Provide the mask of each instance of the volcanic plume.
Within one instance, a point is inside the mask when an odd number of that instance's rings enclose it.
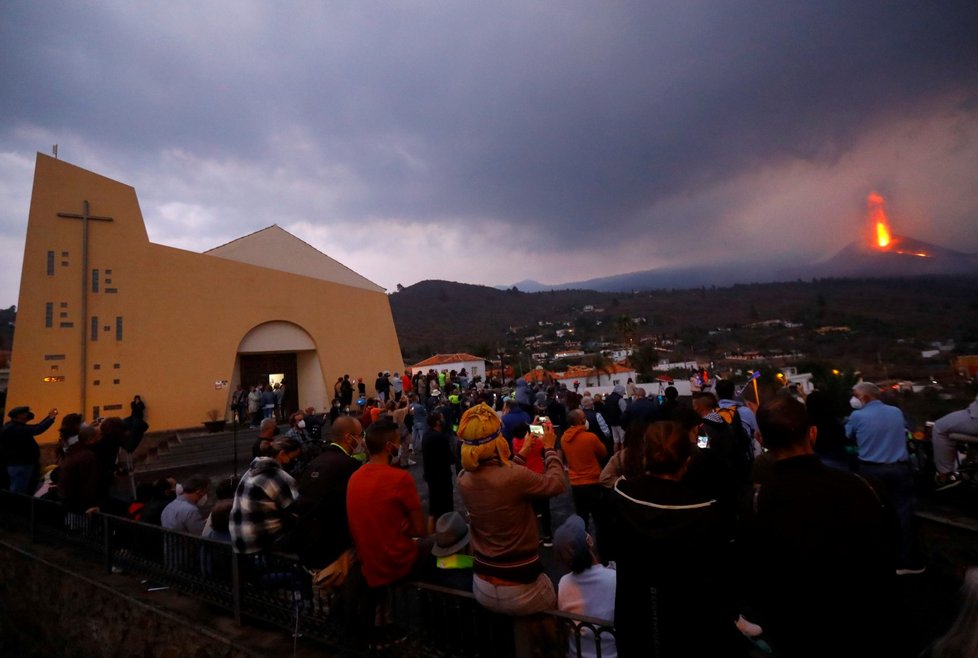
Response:
[[[893,235],[890,228],[890,223],[885,208],[885,199],[879,194],[874,191],[867,196],[867,214],[872,235],[869,243],[880,251],[923,258],[930,258],[933,256],[923,247],[923,243],[906,237]]]
[[[831,258],[814,266],[817,271],[816,276],[849,277],[855,276],[868,277],[912,276],[926,274],[957,274],[978,272],[978,255],[959,252],[894,233],[886,209],[884,197],[873,190],[867,197],[866,227],[863,239],[852,242]]]

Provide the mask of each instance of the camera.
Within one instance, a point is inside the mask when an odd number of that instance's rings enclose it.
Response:
[[[544,428],[542,425],[530,424],[529,427],[530,433],[537,436],[543,436],[544,432]]]

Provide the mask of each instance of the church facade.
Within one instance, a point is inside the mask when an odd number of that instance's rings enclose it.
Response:
[[[287,409],[328,407],[333,381],[345,374],[372,382],[375,372],[400,368],[402,358],[385,290],[275,225],[200,254],[149,242],[134,188],[38,153],[29,216],[6,408],[29,404],[40,417],[53,407],[63,414],[77,412],[89,419],[99,416],[127,416],[134,395],[142,396],[151,431],[196,427],[213,416],[225,419],[235,386],[284,382]],[[57,439],[55,431],[37,437],[50,443]]]

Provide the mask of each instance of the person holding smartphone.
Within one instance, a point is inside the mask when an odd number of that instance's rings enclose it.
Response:
[[[457,433],[462,442],[461,457],[464,471],[458,478],[459,491],[469,512],[474,563],[473,594],[478,602],[491,611],[511,615],[525,615],[555,608],[556,594],[552,582],[544,572],[538,552],[539,536],[534,501],[553,497],[564,491],[565,483],[562,464],[554,448],[556,436],[550,423],[534,423],[542,426],[542,435],[528,433],[519,454],[512,456],[508,443],[501,433],[499,416],[484,402],[464,412]],[[543,448],[544,472],[538,473],[525,467],[526,459],[538,442]]]

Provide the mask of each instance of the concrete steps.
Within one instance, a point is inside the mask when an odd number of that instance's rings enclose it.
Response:
[[[233,460],[236,440],[239,464],[251,462],[251,448],[258,435],[258,429],[238,428],[236,439],[234,430],[215,433],[177,433],[172,438],[160,443],[136,469],[139,474],[144,475],[156,473],[163,474],[193,466],[203,466],[225,462],[229,463]]]

